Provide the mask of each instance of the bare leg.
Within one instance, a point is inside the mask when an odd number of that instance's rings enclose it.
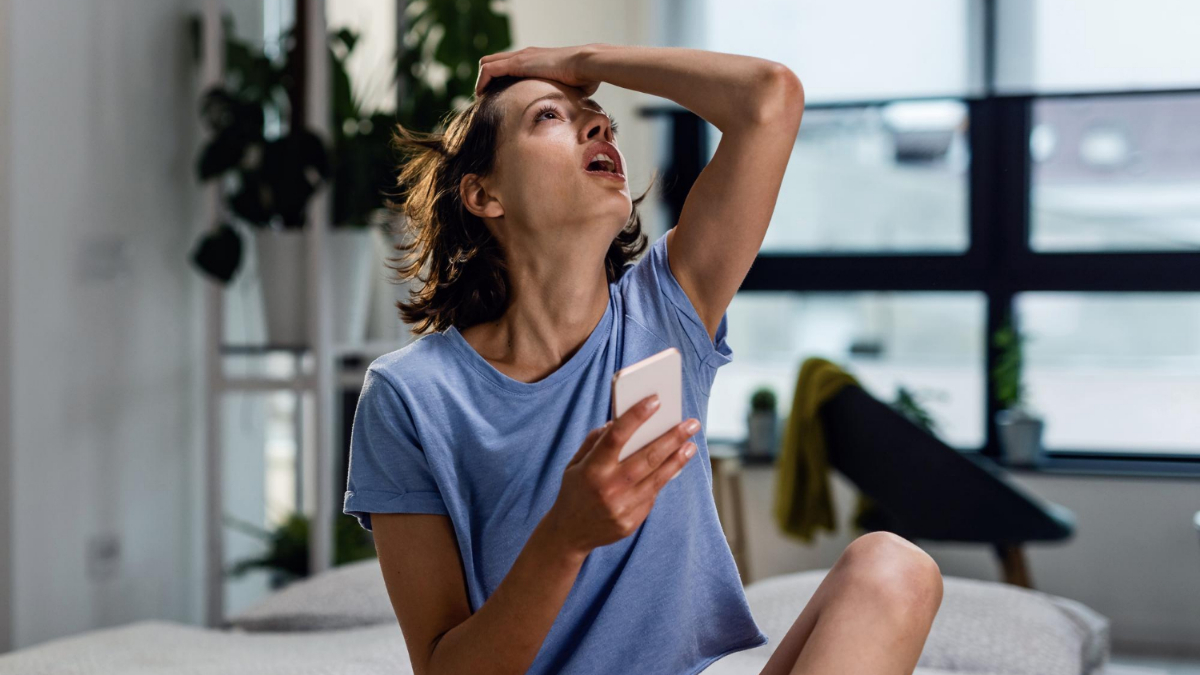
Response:
[[[858,537],[846,549],[827,575],[770,658],[760,675],[817,675],[851,673],[869,673],[873,675],[912,675],[942,599],[942,577],[936,563],[920,548],[899,536],[884,532],[873,532]]]

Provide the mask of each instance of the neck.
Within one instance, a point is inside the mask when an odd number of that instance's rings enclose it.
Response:
[[[610,300],[604,261],[611,239],[601,244],[595,240],[555,235],[527,240],[516,246],[506,247],[510,292],[509,305],[504,315],[495,321],[472,326],[462,332],[463,337],[482,356],[502,373],[520,381],[535,382],[552,373],[578,351],[601,320]]]

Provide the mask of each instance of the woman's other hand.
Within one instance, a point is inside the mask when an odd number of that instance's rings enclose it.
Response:
[[[589,97],[599,88],[600,81],[583,79],[579,71],[579,62],[592,45],[581,46],[548,48],[528,47],[516,51],[498,52],[481,58],[475,91],[477,96],[481,93],[491,79],[499,76],[534,77],[555,80],[570,86],[578,87]]]
[[[678,474],[695,453],[697,445],[687,440],[699,430],[699,422],[693,418],[685,420],[621,461],[618,454],[634,432],[658,409],[657,396],[646,398],[606,425],[592,430],[565,469],[559,495],[543,521],[553,535],[569,552],[585,555],[593,549],[619,540],[633,533],[648,515],[661,488]]]

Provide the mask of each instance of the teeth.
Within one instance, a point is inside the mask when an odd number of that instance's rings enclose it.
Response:
[[[591,162],[600,162],[605,165],[610,172],[615,172],[616,166],[612,158],[611,158],[605,154],[597,154],[592,158]]]

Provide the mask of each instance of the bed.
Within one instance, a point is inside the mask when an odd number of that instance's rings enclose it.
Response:
[[[373,559],[342,566],[286,587],[232,618],[223,629],[212,629],[159,620],[142,621],[53,640],[0,656],[0,675],[148,674],[185,675],[374,675],[412,673],[401,632],[395,620],[377,561]],[[967,673],[974,675],[1120,675],[1122,671],[1109,665],[1109,620],[1079,602],[1041,592],[993,582],[945,576],[943,600],[915,675]],[[727,656],[706,669],[703,675],[756,675],[828,570],[819,569],[778,576],[752,583],[745,589],[754,617],[772,641],[764,646]]]

